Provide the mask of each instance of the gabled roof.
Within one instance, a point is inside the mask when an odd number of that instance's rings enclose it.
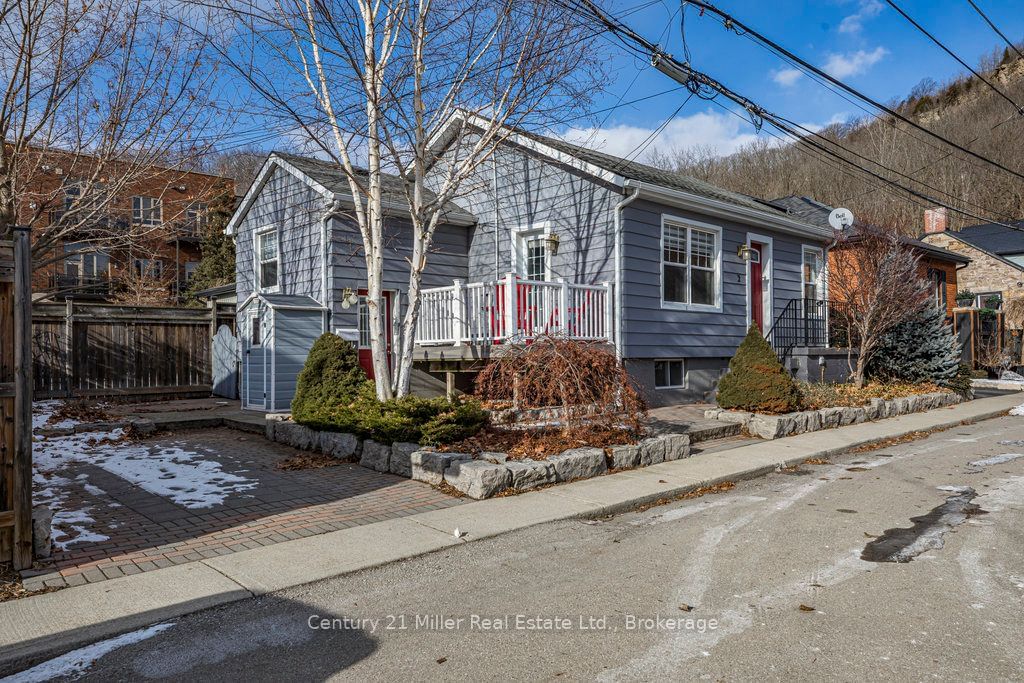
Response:
[[[949,235],[989,253],[1001,256],[1024,254],[1024,221],[1015,221],[1007,224],[1021,228],[1015,229],[998,224],[982,224],[964,227],[956,231],[948,231]]]
[[[625,195],[634,190],[642,197],[664,204],[686,208],[701,213],[822,240],[831,238],[832,232],[792,216],[765,201],[718,187],[697,179],[563,141],[557,138],[506,126],[502,141],[528,149],[532,152],[621,188]],[[456,112],[430,143],[431,149],[438,158],[466,130],[484,130],[490,126],[487,120],[470,112]]]
[[[831,229],[828,218],[833,208],[812,198],[804,196],[791,195],[783,198],[771,200],[772,204],[806,221]],[[966,264],[970,262],[969,258],[961,254],[910,237],[900,236],[899,242],[927,254],[933,258],[957,263]]]
[[[243,310],[253,302],[258,300],[263,302],[271,308],[276,309],[309,310],[320,311],[325,310],[324,306],[310,296],[302,295],[293,295],[266,293],[257,292],[250,295],[238,308],[239,312]]]
[[[276,168],[281,168],[306,183],[330,201],[337,201],[352,204],[353,202],[346,174],[342,166],[335,163],[292,154],[274,151],[269,154],[256,178],[240,202],[226,228],[226,234],[233,234]],[[382,173],[383,203],[385,209],[402,213],[408,213],[408,204],[403,188],[403,180],[398,176]],[[449,201],[444,207],[442,221],[457,225],[471,225],[477,222],[476,216]],[[430,190],[425,190],[428,201],[434,197]]]

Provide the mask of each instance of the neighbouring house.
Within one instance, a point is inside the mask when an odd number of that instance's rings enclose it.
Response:
[[[172,303],[179,300],[201,258],[200,241],[205,224],[207,207],[221,194],[235,192],[233,179],[171,167],[119,168],[113,161],[100,168],[97,160],[81,153],[31,150],[39,158],[26,165],[31,174],[23,181],[19,219],[33,224],[35,238],[69,211],[88,217],[67,222],[75,227],[35,260],[38,264],[33,273],[34,299],[101,301],[118,299],[134,303]],[[91,207],[81,206],[88,201],[97,203]]]
[[[921,276],[927,278],[932,284],[933,295],[937,306],[946,311],[946,316],[951,316],[956,304],[956,295],[962,285],[960,276],[972,261],[968,255],[917,239],[904,236],[899,236],[900,243],[916,252],[919,258]],[[802,219],[822,227],[831,229],[828,218],[834,208],[808,197],[793,195],[773,200],[773,204]],[[835,271],[837,259],[842,259],[845,249],[829,249],[828,257],[829,267]],[[847,248],[856,248],[854,243]]]
[[[970,264],[959,272],[959,291],[974,293],[974,301],[965,303],[982,308],[1000,308],[1003,301],[1024,296],[1024,221],[1009,222],[1005,225],[992,223],[967,226],[957,229],[950,229],[945,209],[930,209],[925,212],[924,235],[920,238],[929,244],[962,254],[970,259]]]
[[[464,387],[481,360],[501,352],[502,346],[550,331],[612,345],[653,405],[709,399],[751,322],[766,330],[791,301],[824,295],[822,262],[833,232],[767,203],[687,177],[531,133],[513,132],[488,161],[440,225],[426,272],[416,350],[418,390],[443,390],[442,373],[459,373]],[[327,329],[355,342],[368,361],[366,310],[361,297],[366,285],[362,245],[343,171],[332,163],[273,152],[230,221],[227,231],[236,238],[238,321],[243,350],[242,405],[252,409],[287,410],[294,392],[295,378],[315,337]],[[385,280],[393,330],[406,306],[410,228],[398,179],[391,179],[393,213],[386,218]],[[456,120],[436,144],[436,172],[441,173],[456,136],[477,134],[471,124]]]

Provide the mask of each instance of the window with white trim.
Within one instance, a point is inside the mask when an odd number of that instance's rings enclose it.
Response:
[[[821,249],[804,246],[803,251],[802,278],[803,292],[804,299],[817,301],[823,298],[822,286],[823,272],[823,253]]]
[[[545,228],[514,231],[517,271],[519,275],[525,279],[535,281],[546,281],[550,279],[551,271],[551,264],[548,237],[550,233],[549,228]]]
[[[683,359],[671,359],[669,360],[656,360],[654,364],[655,374],[655,389],[685,388],[685,367]]]
[[[257,273],[260,290],[265,290],[277,288],[279,279],[279,253],[278,238],[276,230],[268,230],[257,235],[256,242]]]
[[[132,201],[133,223],[137,225],[150,226],[159,226],[162,221],[162,202],[160,198],[147,196],[133,196]]]
[[[358,348],[365,349],[371,348],[370,319],[369,310],[365,296],[360,296],[358,306],[358,331],[359,335]]]
[[[137,276],[141,278],[161,279],[162,275],[162,260],[156,259],[143,259],[134,259],[133,265]]]
[[[663,287],[662,298],[664,303],[710,306],[716,306],[719,277],[719,232],[667,222],[662,227],[662,269]]]

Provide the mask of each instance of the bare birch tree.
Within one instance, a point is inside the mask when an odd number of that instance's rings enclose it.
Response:
[[[33,255],[39,267],[66,240],[114,249],[130,246],[148,228],[128,227],[130,207],[124,204],[126,191],[140,183],[170,187],[217,141],[231,120],[226,111],[211,106],[210,90],[216,78],[215,65],[208,58],[204,39],[164,16],[160,4],[134,0],[0,0],[0,23],[5,37],[0,48],[0,67],[5,87],[0,97],[0,238],[17,223],[33,225]]]
[[[369,327],[378,398],[409,393],[415,331],[419,313],[421,276],[429,260],[434,235],[452,201],[466,191],[467,182],[515,127],[550,125],[584,107],[600,72],[597,53],[585,44],[588,34],[560,4],[546,0],[522,3],[498,0],[275,0],[270,7],[247,1],[226,6],[239,28],[242,47],[224,55],[264,101],[263,114],[342,166],[353,201],[353,215],[361,235],[367,273]],[[408,207],[413,236],[408,295],[397,345],[399,363],[393,377],[388,364],[382,293],[385,206],[397,201]],[[471,139],[458,135],[457,150],[447,149],[444,165],[435,164],[435,144],[455,120],[457,132],[472,131]]]
[[[842,332],[847,346],[851,351],[848,357],[850,371],[857,388],[864,387],[865,371],[883,336],[899,324],[914,318],[929,304],[931,293],[929,282],[921,271],[920,255],[899,239],[895,230],[881,228],[865,223],[859,223],[852,229],[838,235],[830,255],[828,273],[828,292],[832,302],[829,324],[833,329]],[[853,360],[853,351],[857,351],[857,359]]]

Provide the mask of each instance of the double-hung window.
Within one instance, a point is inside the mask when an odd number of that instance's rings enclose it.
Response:
[[[720,277],[719,269],[720,235],[719,231],[667,222],[662,227],[662,253],[663,303],[711,307],[717,306]]]
[[[657,360],[654,365],[655,369],[655,389],[685,388],[685,368],[683,359],[672,359],[670,360]]]
[[[802,279],[803,299],[817,301],[823,299],[823,253],[821,249],[804,246],[803,251]]]
[[[161,225],[162,219],[162,202],[160,198],[147,196],[133,196],[132,201],[133,223],[137,225],[148,226],[152,227]]]
[[[277,289],[279,276],[279,257],[278,238],[276,230],[270,230],[258,234],[256,239],[257,271],[260,290]]]
[[[928,276],[932,284],[935,304],[942,312],[947,310],[948,301],[947,284],[947,274],[945,270],[939,269],[929,269]]]

